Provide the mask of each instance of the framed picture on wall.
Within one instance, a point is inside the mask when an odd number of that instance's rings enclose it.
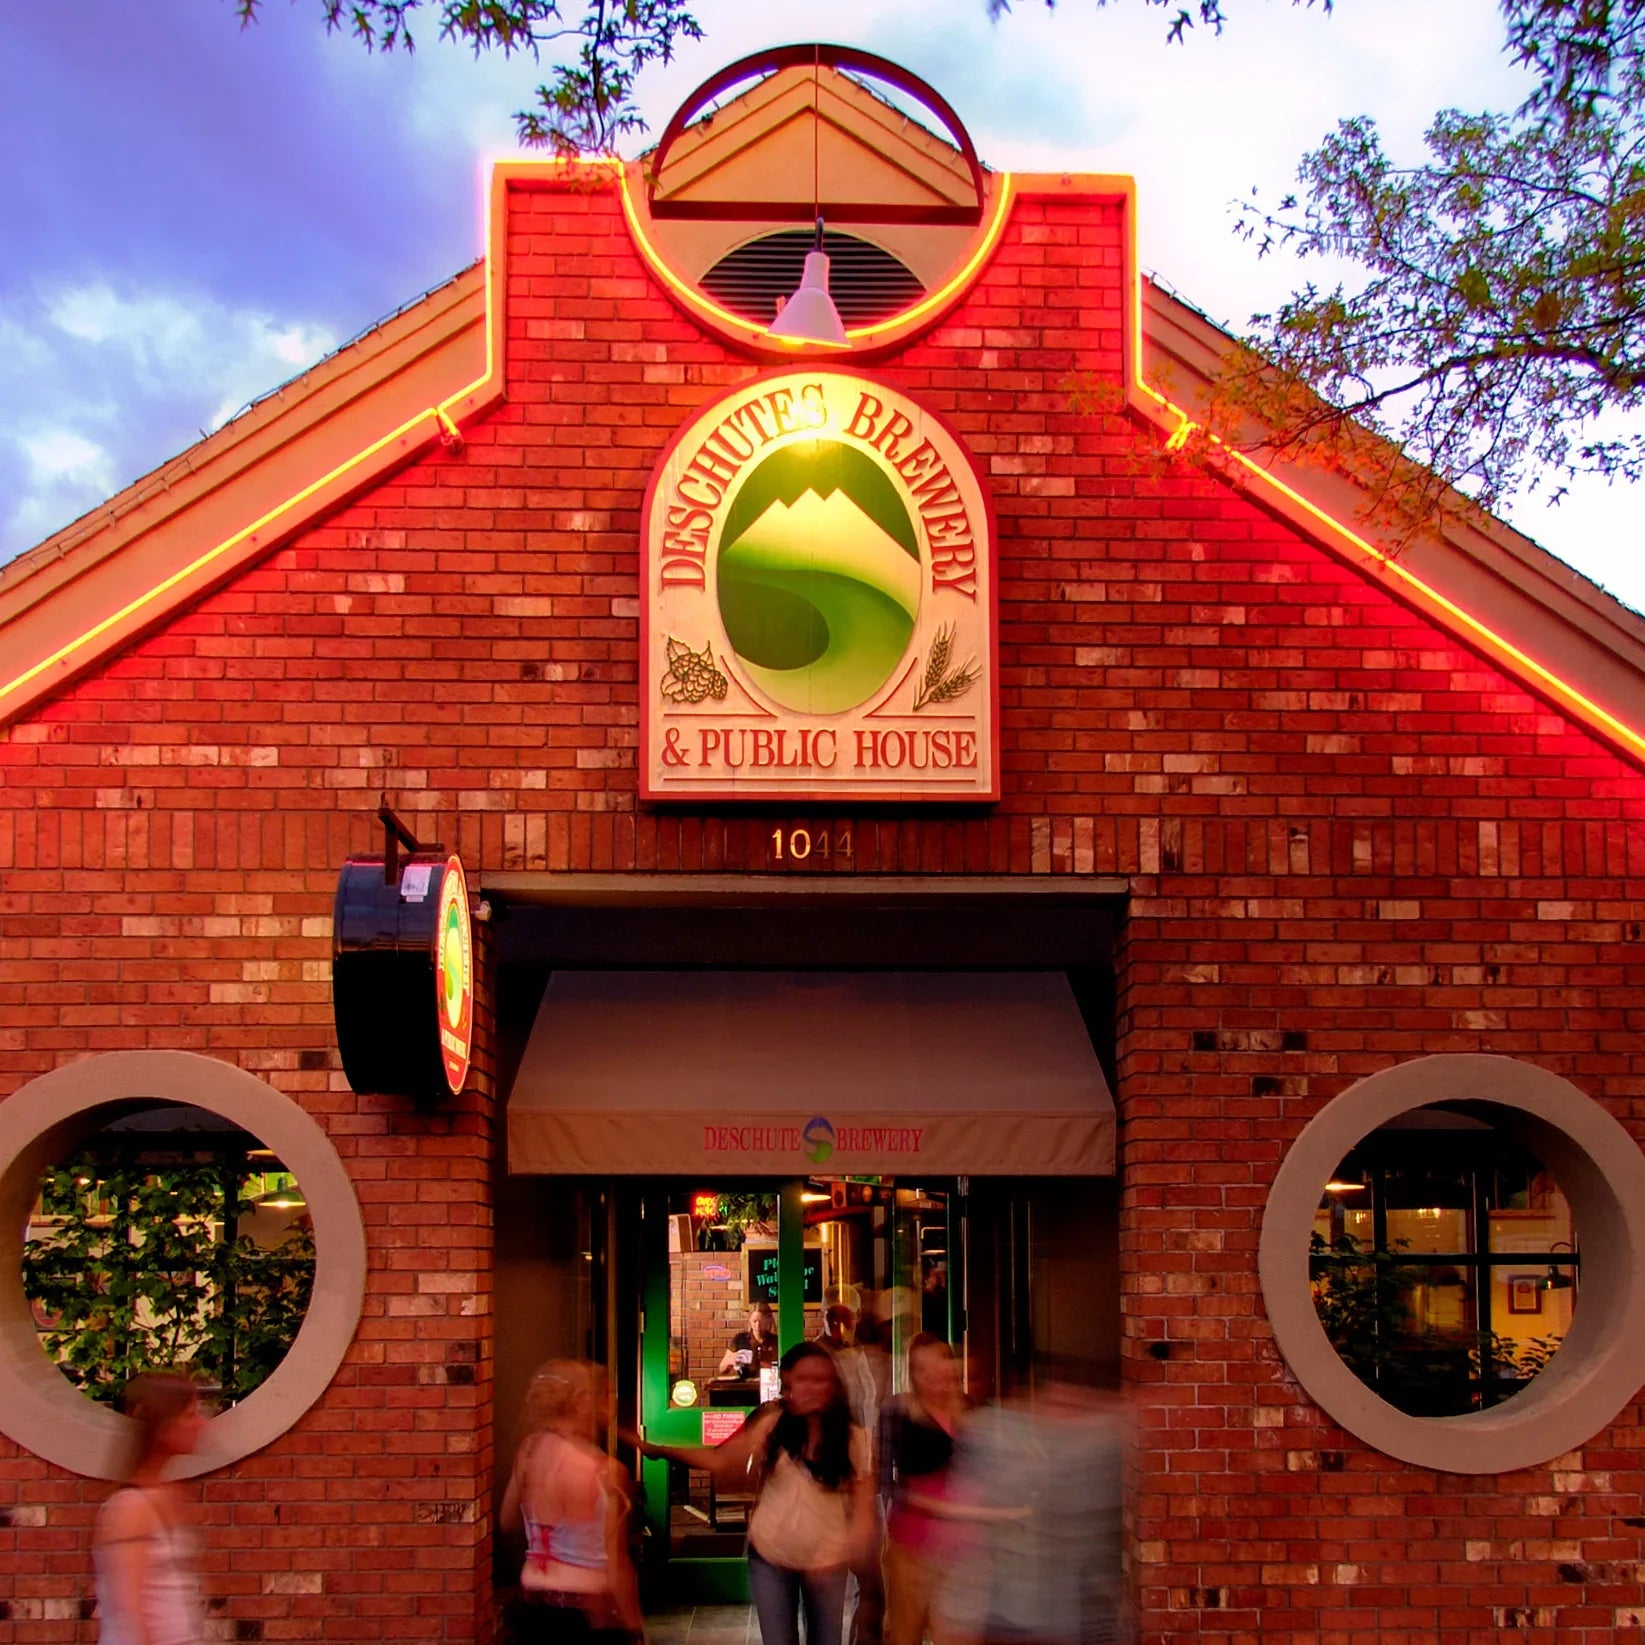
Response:
[[[1510,1314],[1538,1314],[1542,1313],[1543,1297],[1541,1281],[1537,1276],[1515,1276],[1508,1279],[1508,1305]]]

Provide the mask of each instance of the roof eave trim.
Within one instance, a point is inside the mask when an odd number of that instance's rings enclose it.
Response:
[[[461,425],[492,410],[505,397],[506,365],[500,319],[506,269],[506,214],[502,204],[512,176],[506,166],[496,167],[488,192],[483,316],[483,367],[472,376],[472,352],[463,346],[472,327],[459,327],[434,354],[435,393],[409,415],[385,392],[386,409],[399,420],[342,454],[325,450],[324,438],[313,438],[286,496],[177,566],[130,590],[118,576],[125,553],[92,558],[78,573],[8,621],[8,662],[24,664],[18,672],[0,671],[0,726],[14,720],[120,649],[287,542],[299,532],[396,471],[436,443],[461,444]],[[372,388],[388,390],[405,367],[399,353],[384,349],[382,376],[350,399],[356,407]],[[346,406],[304,431],[319,436]],[[172,513],[165,522],[175,531],[186,518]],[[213,491],[232,491],[233,480]]]
[[[1514,677],[1540,699],[1573,718],[1636,766],[1645,766],[1645,731],[1638,713],[1645,656],[1625,607],[1595,587],[1583,597],[1591,620],[1578,620],[1574,611],[1515,584],[1501,568],[1439,536],[1399,552],[1381,546],[1293,487],[1282,475],[1232,447],[1223,446],[1228,481],[1312,542],[1361,572]],[[1130,410],[1165,436],[1168,450],[1200,426],[1190,411],[1144,380],[1145,342],[1182,359],[1160,332],[1146,336],[1134,210],[1127,233],[1130,328],[1126,390]]]

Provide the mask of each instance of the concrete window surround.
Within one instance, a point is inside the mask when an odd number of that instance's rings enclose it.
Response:
[[[1462,1474],[1493,1474],[1542,1464],[1587,1442],[1618,1415],[1645,1380],[1639,1345],[1645,1338],[1645,1158],[1631,1136],[1591,1098],[1559,1075],[1515,1059],[1484,1054],[1444,1054],[1415,1059],[1364,1078],[1332,1100],[1304,1129],[1282,1162],[1265,1209],[1258,1256],[1263,1296],[1280,1352],[1306,1393],[1341,1426],[1381,1452],[1417,1466]],[[1309,1237],[1324,1185],[1339,1163],[1368,1133],[1408,1112],[1428,1106],[1483,1120],[1527,1147],[1553,1172],[1571,1205],[1582,1257],[1581,1294],[1570,1329],[1554,1359],[1520,1394],[1488,1410],[1441,1418],[1410,1417],[1379,1398],[1336,1354],[1315,1311],[1309,1283]]]
[[[207,1473],[248,1456],[277,1439],[315,1403],[335,1375],[359,1324],[366,1272],[366,1245],[360,1209],[345,1168],[321,1127],[296,1103],[249,1072],[214,1058],[187,1052],[129,1051],[95,1055],[38,1076],[0,1104],[0,1431],[34,1455],[84,1476],[117,1478],[131,1425],[128,1419],[88,1398],[68,1383],[42,1350],[21,1280],[23,1237],[44,1170],[59,1162],[122,1110],[141,1103],[190,1104],[228,1120],[270,1147],[300,1182],[314,1226],[316,1269],[311,1301],[297,1336],[281,1364],[249,1398],[209,1422],[199,1451],[176,1471],[182,1478]]]

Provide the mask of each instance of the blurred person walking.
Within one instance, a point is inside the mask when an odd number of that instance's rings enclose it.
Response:
[[[136,1423],[135,1442],[123,1485],[110,1496],[98,1514],[93,1541],[101,1645],[206,1645],[208,1634],[197,1574],[200,1539],[194,1515],[177,1484],[167,1477],[173,1464],[195,1451],[207,1420],[200,1403],[202,1385],[180,1369],[145,1372],[130,1380],[121,1394],[120,1409]]]
[[[825,1308],[822,1329],[814,1340],[824,1347],[837,1354],[846,1351],[852,1346],[855,1315],[850,1306],[841,1301],[836,1301]]]
[[[782,1396],[756,1412],[737,1434],[715,1448],[661,1446],[640,1440],[641,1455],[666,1458],[709,1471],[729,1487],[753,1480],[756,1501],[749,1521],[749,1580],[764,1645],[799,1645],[802,1612],[807,1645],[842,1645],[848,1570],[874,1536],[870,1447],[866,1432],[855,1422],[834,1356],[816,1342],[801,1342],[781,1357]]]
[[[931,1613],[934,1588],[955,1551],[954,1511],[949,1489],[955,1442],[965,1411],[959,1364],[948,1341],[923,1331],[914,1337],[908,1351],[909,1390],[888,1400],[881,1414],[878,1449],[879,1495],[887,1505],[884,1568],[887,1599],[886,1632],[887,1645],[921,1645],[929,1627],[935,1645],[943,1645],[942,1631]]]
[[[871,1292],[862,1292],[851,1345],[836,1352],[836,1363],[846,1387],[853,1418],[873,1443],[878,1438],[880,1414],[891,1385],[891,1360],[884,1341],[887,1334],[878,1317],[877,1300]],[[849,1613],[848,1645],[882,1645],[884,1634],[885,1597],[882,1564],[883,1523],[880,1499],[876,1493],[870,1503],[871,1532],[855,1554],[850,1573],[855,1589]],[[870,1463],[874,1478],[879,1474],[877,1457]]]
[[[528,1543],[521,1573],[519,1602],[511,1608],[509,1624],[515,1645],[563,1645],[567,1642],[630,1640],[642,1634],[643,1622],[627,1537],[633,1484],[626,1471],[595,1442],[609,1411],[603,1380],[594,1369],[576,1362],[550,1361],[534,1373],[526,1396],[523,1439],[503,1499],[501,1518],[506,1525],[519,1512]]]
[[[1028,1398],[980,1410],[969,1417],[956,1452],[954,1487],[958,1515],[970,1522],[968,1544],[937,1593],[935,1607],[950,1642],[987,1645],[1125,1645],[1132,1639],[1121,1569],[1123,1477],[1129,1425],[1121,1396],[1052,1376]]]

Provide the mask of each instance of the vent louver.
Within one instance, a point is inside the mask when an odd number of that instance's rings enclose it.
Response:
[[[805,254],[814,247],[814,232],[800,229],[772,233],[733,249],[702,277],[701,288],[714,302],[757,325],[768,325],[775,316],[779,301],[792,295],[802,276]],[[824,249],[831,260],[829,290],[846,326],[869,324],[891,317],[918,300],[925,292],[920,280],[898,258],[878,246],[850,234],[825,230]]]

